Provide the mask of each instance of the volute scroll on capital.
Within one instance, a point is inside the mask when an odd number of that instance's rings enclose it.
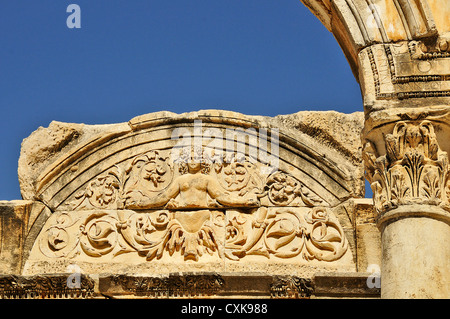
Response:
[[[380,156],[373,142],[366,140],[364,145],[363,154],[367,178],[372,188],[375,208],[380,217],[392,210],[407,205],[428,205],[437,206],[450,212],[450,188],[448,154],[440,148],[436,134],[435,124],[427,120],[419,121],[399,121],[393,127],[392,132],[384,135],[384,142],[385,154]]]

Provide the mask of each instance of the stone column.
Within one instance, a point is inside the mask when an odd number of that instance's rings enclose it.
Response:
[[[384,135],[385,154],[381,156],[376,153],[374,144],[366,140],[364,151],[367,175],[373,191],[375,208],[378,215],[377,223],[381,233],[382,260],[381,271],[381,298],[448,298],[449,292],[450,231],[448,154],[440,148],[435,131],[439,126],[427,120],[418,121],[401,121],[394,124],[393,132]]]
[[[424,205],[410,205],[391,210],[379,224],[382,232],[382,268],[381,293],[382,298],[448,298],[450,284],[448,274],[450,255],[449,247],[450,235],[449,217],[448,212],[438,208]]]
[[[450,298],[449,286],[450,268],[450,216],[450,185],[448,169],[448,155],[450,151],[450,19],[450,2],[446,0],[389,1],[345,0],[301,0],[337,39],[361,88],[364,103],[365,125],[362,135],[364,160],[367,180],[371,183],[378,227],[381,232],[382,259],[381,266],[381,294],[383,298]]]
[[[449,39],[436,37],[427,40],[406,41],[394,44],[375,44],[361,50],[358,55],[359,77],[362,88],[366,118],[362,135],[366,177],[370,183],[381,236],[382,261],[381,266],[381,298],[449,298],[450,254],[450,204],[450,189],[448,155],[450,151],[450,93],[449,89],[450,53],[442,50]]]

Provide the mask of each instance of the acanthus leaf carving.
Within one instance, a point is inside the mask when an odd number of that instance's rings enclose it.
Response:
[[[181,276],[176,274],[172,274],[166,277],[147,277],[139,276],[117,275],[112,277],[112,283],[120,287],[124,290],[133,293],[138,296],[161,296],[165,297],[180,296],[211,295],[215,294],[223,288],[225,281],[219,274],[212,274],[190,275]]]
[[[47,257],[65,257],[69,256],[79,243],[79,239],[71,238],[70,234],[67,230],[78,222],[80,218],[75,218],[70,214],[63,212],[61,213],[56,213],[54,222],[46,229],[44,231],[38,243],[40,252]],[[78,231],[76,236],[78,238]]]
[[[120,191],[121,187],[120,178],[116,170],[118,169],[113,169],[107,174],[98,177],[89,182],[85,190],[80,192],[75,195],[75,199],[68,205],[72,210],[81,209],[116,209],[120,207]]]
[[[251,209],[260,206],[264,199],[264,205],[306,207],[322,206],[326,205],[323,199],[309,189],[294,176],[279,170],[267,175],[261,173],[261,167],[243,155],[237,155],[227,159],[217,155],[214,159],[209,158],[203,149],[194,150],[184,150],[181,157],[174,161],[170,161],[166,150],[153,150],[136,156],[125,163],[116,165],[111,169],[87,182],[85,189],[77,192],[64,204],[58,210],[130,209],[138,210],[155,209],[181,210],[186,209],[224,209],[230,207]]]
[[[231,218],[226,226],[231,229],[227,232],[226,255],[229,259],[237,260],[248,255],[261,255],[268,258],[272,256],[280,258],[294,258],[300,255],[304,260],[335,261],[342,257],[348,249],[348,244],[342,228],[339,223],[332,218],[328,208],[321,208],[317,207],[312,209],[306,214],[302,214],[294,209],[286,208],[274,209],[260,208],[256,214],[257,218],[252,221],[247,221],[247,226],[242,222],[236,224],[237,219]],[[230,234],[239,234],[241,240],[237,241]]]
[[[231,192],[237,192],[237,196],[244,196],[248,194],[260,194],[264,185],[262,176],[260,176],[257,166],[246,158],[243,154],[232,154],[231,158],[224,158],[224,156],[217,158],[214,164],[216,174],[217,174],[219,182],[226,191]]]
[[[294,177],[281,171],[277,171],[268,177],[266,184],[266,188],[269,199],[274,204],[280,206],[289,206],[298,197],[306,206],[311,207],[323,204],[323,200],[309,190],[299,181]]]
[[[52,223],[48,225],[39,241],[41,253],[48,257],[76,259],[80,255],[94,259],[106,257],[113,260],[123,254],[134,253],[148,261],[171,258],[199,262],[205,254],[217,260],[231,259],[236,262],[247,256],[261,256],[265,258],[278,258],[283,259],[296,258],[305,262],[312,260],[331,262],[339,260],[347,251],[348,244],[342,228],[334,215],[326,208],[274,208],[260,207],[253,210],[250,214],[235,210],[225,212],[208,210],[178,211],[160,210],[144,212],[137,212],[128,210],[108,211],[87,211],[75,219],[76,212],[56,212]]]
[[[305,245],[307,253],[305,251],[306,258],[311,259],[316,259],[320,261],[333,261],[338,259],[345,253],[348,248],[348,244],[343,230],[339,223],[331,219],[327,209],[319,208],[313,208],[305,218],[308,224],[312,225],[312,228],[306,236],[310,239],[305,241]]]
[[[446,152],[439,148],[433,124],[427,120],[419,122],[413,121],[409,122],[403,121],[396,123],[391,134],[385,134],[386,155],[378,156],[370,142],[366,142],[363,154],[366,170],[366,175],[371,185],[373,191],[375,207],[380,215],[391,209],[406,205],[418,203],[432,205],[437,205],[449,210],[448,184],[448,157]]]
[[[99,212],[91,215],[86,219],[84,223],[80,225],[80,247],[86,254],[92,257],[99,257],[110,253],[115,247],[117,243],[117,239],[116,224],[117,220],[104,212]]]
[[[131,162],[125,170],[123,197],[126,198],[131,194],[137,192],[144,196],[149,193],[161,191],[171,183],[173,176],[173,168],[167,157],[161,156],[160,152],[152,150],[144,154],[136,156]]]
[[[272,283],[270,288],[271,292],[271,297],[276,299],[285,298],[310,298],[314,291],[312,280],[308,279],[291,276],[278,276],[274,278],[274,282]]]
[[[64,274],[41,275],[31,276],[26,276],[4,275],[0,276],[0,299],[31,298],[53,298],[57,297],[62,298],[89,298],[93,296],[95,283],[94,279],[84,274],[80,273],[79,284],[73,287],[69,287],[67,283],[70,279],[70,275]]]
[[[167,227],[162,236],[158,241],[148,246],[146,258],[150,261],[156,258],[160,259],[166,251],[172,256],[178,250],[185,260],[191,259],[197,261],[203,254],[207,253],[211,255],[219,251],[220,254],[216,228],[211,221],[212,217],[210,211],[198,211],[192,212],[181,213],[185,216],[174,216],[167,225]],[[196,224],[196,228],[192,227],[192,219],[197,219],[199,218],[202,222]]]

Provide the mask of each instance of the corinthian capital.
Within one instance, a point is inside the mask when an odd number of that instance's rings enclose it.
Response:
[[[375,207],[380,216],[390,210],[403,205],[420,204],[440,206],[446,210],[450,210],[449,202],[450,192],[448,182],[448,154],[439,147],[434,126],[430,121],[424,120],[419,122],[411,121],[401,121],[396,123],[391,133],[384,134],[384,144],[385,154],[379,154],[373,142],[366,140],[363,151],[366,171],[366,177],[370,183],[373,193]]]

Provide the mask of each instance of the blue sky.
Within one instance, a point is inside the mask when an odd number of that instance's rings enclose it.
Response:
[[[306,110],[334,110],[346,113],[362,110],[362,101],[359,87],[341,50],[333,36],[299,0],[70,0],[1,0],[0,5],[0,145],[2,152],[0,159],[0,200],[21,199],[16,169],[22,141],[40,126],[47,127],[52,120],[77,123],[98,124],[125,122],[137,115],[163,110],[182,112],[213,108],[237,111],[247,114],[272,116]],[[68,4],[77,3],[81,9],[81,29],[69,29],[66,24]]]

